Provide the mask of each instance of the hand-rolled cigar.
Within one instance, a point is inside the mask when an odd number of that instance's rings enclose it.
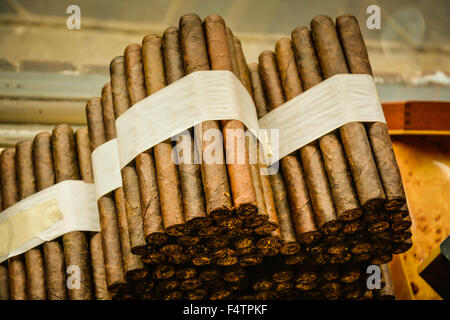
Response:
[[[175,274],[175,269],[173,266],[166,264],[159,264],[161,265],[157,265],[153,273],[153,276],[155,280],[167,279],[172,278]]]
[[[181,139],[187,139],[189,144],[191,157],[188,161],[188,163],[182,162],[177,165],[182,193],[182,197],[184,212],[184,218],[188,227],[193,228],[202,228],[207,227],[210,223],[206,213],[205,202],[203,190],[200,165],[194,162],[194,143],[192,137],[192,130],[189,130],[189,137],[182,137]],[[184,69],[179,32],[177,28],[172,27],[165,30],[163,35],[162,42],[164,61],[164,65],[167,84],[171,84],[184,76]],[[179,141],[178,144],[185,143],[185,141]]]
[[[395,298],[395,291],[394,286],[392,280],[389,264],[381,264],[380,267],[382,276],[381,281],[381,289],[374,292],[377,299],[384,300],[394,300]]]
[[[364,226],[363,222],[359,219],[357,219],[349,222],[343,225],[342,232],[345,234],[353,234],[357,232],[359,232],[363,230]]]
[[[319,139],[319,146],[322,153],[324,166],[328,177],[329,185],[333,198],[337,216],[341,221],[351,221],[361,216],[362,212],[355,192],[353,188],[352,182],[347,163],[342,146],[335,132],[330,132]],[[321,71],[314,46],[309,29],[305,27],[297,27],[291,34],[292,40],[292,44],[295,55],[298,72],[302,80],[304,90],[307,90],[319,83],[323,80]],[[311,188],[315,188],[314,183],[319,181],[311,181]],[[315,196],[311,196],[313,200]]]
[[[148,264],[151,264],[156,265],[167,261],[166,256],[162,253],[153,249],[151,249],[145,253],[143,257],[142,255],[142,262],[144,262]]]
[[[321,230],[326,234],[334,233],[338,230],[340,225],[337,221],[337,216],[324,167],[320,152],[315,141],[299,149],[306,180],[316,222]],[[302,84],[298,74],[290,38],[282,38],[276,44],[275,49],[278,68],[282,86],[287,101],[302,93]]]
[[[295,268],[294,281],[298,283],[311,283],[315,282],[318,278],[318,272],[315,266],[311,264],[303,264],[301,265],[296,265]],[[310,290],[308,289],[302,289],[305,290]]]
[[[409,250],[412,246],[412,241],[411,239],[407,239],[401,242],[395,242],[393,245],[392,253],[394,254],[398,254],[403,253]]]
[[[295,254],[285,256],[285,264],[290,265],[301,264],[306,262],[309,258],[309,257],[305,250],[301,250],[301,251]]]
[[[131,186],[129,181],[125,179],[124,174],[125,168],[121,170],[124,189],[126,184],[128,187],[128,196],[124,193],[125,204],[127,216],[128,228],[131,252],[135,254],[145,251],[146,241],[151,245],[153,238],[150,236],[156,231],[158,242],[163,240],[160,235],[163,233],[162,223],[158,226],[153,223],[145,223],[145,220],[149,219],[155,215],[160,217],[160,212],[159,199],[150,202],[152,192],[156,185],[156,178],[147,172],[153,170],[145,170],[148,168],[142,164],[149,158],[143,153],[136,158],[136,168],[131,165],[126,166],[128,173],[128,178],[135,176],[140,176],[139,182],[143,183],[147,181],[154,182],[137,187]],[[116,119],[130,107],[130,100],[127,88],[125,57],[119,56],[112,60],[110,67],[111,86],[113,101],[114,113]],[[144,204],[141,209],[140,200]],[[141,195],[138,194],[142,191]]]
[[[32,141],[21,141],[16,144],[16,152],[15,156],[16,164],[16,173],[18,189],[18,200],[22,200],[32,195],[37,191],[36,187],[33,160],[33,145]],[[47,298],[43,255],[40,246],[31,249],[24,253],[25,263],[27,278],[27,287],[28,299],[33,300],[44,300]]]
[[[218,300],[231,299],[232,297],[232,291],[230,287],[227,283],[220,279],[213,279],[209,284],[209,299],[212,300]]]
[[[409,213],[407,205],[406,204],[396,211],[390,212],[389,216],[389,220],[391,221],[395,221],[403,219],[408,216],[409,216]]]
[[[216,266],[210,265],[212,266],[203,266],[199,268],[198,269],[198,275],[199,279],[206,282],[219,278],[221,275],[220,269]]]
[[[198,288],[191,291],[189,291],[185,293],[185,297],[189,300],[202,300],[206,298],[207,294],[207,290],[202,288]]]
[[[236,254],[235,250],[234,250],[230,248],[221,248],[213,252],[213,256],[216,260],[216,264],[220,266],[230,266],[235,264],[238,262],[238,258]]]
[[[63,249],[60,240],[56,239],[44,243],[43,247],[45,271],[47,291],[47,298],[50,300],[67,300],[66,274]],[[55,177],[53,159],[52,153],[51,136],[48,132],[43,132],[36,135],[33,142],[33,151],[34,167],[36,182],[37,191],[43,190],[55,184]]]
[[[394,242],[402,242],[406,240],[411,238],[412,237],[412,233],[408,230],[404,230],[402,231],[393,233],[391,237]]]
[[[112,194],[106,194],[97,200],[99,212],[100,230],[103,252],[105,273],[108,289],[113,291],[119,286],[125,284],[125,278],[123,266],[119,230],[117,219],[115,203]],[[90,152],[106,142],[105,129],[103,119],[101,98],[92,98],[88,100],[86,107],[86,116],[88,123],[88,145],[84,145],[84,131],[77,132],[77,142],[79,165],[81,173],[85,172],[83,180],[89,183],[93,183],[92,167],[90,159]],[[82,161],[83,157],[87,157],[86,161]],[[95,234],[92,241],[96,241]],[[95,259],[98,263],[100,258]],[[99,246],[94,244],[94,248]],[[91,251],[91,256],[95,253]]]
[[[245,269],[243,267],[239,266],[234,266],[230,267],[225,267],[222,273],[223,274],[223,278],[226,282],[233,283],[237,283],[242,281],[247,278],[247,273]]]
[[[251,253],[244,256],[240,257],[239,261],[239,265],[245,267],[254,266],[260,264],[263,260],[263,255],[265,256],[269,256],[269,254]]]
[[[222,120],[221,124],[227,162],[227,167],[234,206],[237,212],[238,216],[247,218],[255,215],[258,209],[256,197],[249,160],[248,149],[245,145],[244,164],[237,163],[238,155],[242,150],[235,150],[235,142],[245,141],[244,124],[237,120]],[[207,44],[208,53],[211,66],[211,70],[227,70],[232,71],[232,61],[228,44],[226,28],[225,23],[221,17],[217,15],[209,15],[204,20],[204,26]],[[229,140],[228,133],[233,131],[237,136],[232,136],[232,141]]]
[[[391,227],[391,228],[393,232],[397,232],[409,229],[410,228],[412,224],[411,218],[409,215],[404,218],[400,220],[394,221],[392,222]]]
[[[6,209],[15,204],[18,200],[18,196],[15,163],[15,148],[5,148],[0,155],[0,178],[2,197],[2,201],[3,209]],[[27,281],[26,270],[23,255],[19,255],[8,259],[9,285],[10,290],[9,295],[11,300],[23,300],[27,299]]]
[[[375,211],[383,207],[386,197],[379,177],[377,168],[372,153],[370,144],[363,124],[359,122],[351,122],[339,128],[340,135],[352,174],[359,200],[363,208],[370,211]],[[328,78],[334,75],[348,72],[346,63],[333,22],[328,16],[321,15],[314,18],[311,22],[311,29],[315,46],[324,78]]]
[[[93,297],[89,260],[88,245],[85,232],[79,231],[75,231],[63,235],[63,246],[64,250],[65,264],[68,269],[76,267],[79,271],[79,280],[77,273],[77,278],[72,282],[76,284],[68,287],[68,295],[70,300],[89,300]],[[79,169],[77,163],[77,156],[75,146],[74,132],[70,126],[66,124],[56,125],[52,132],[52,140],[53,154],[56,182],[61,182],[67,180],[80,180]]]
[[[181,268],[176,271],[175,276],[177,279],[184,280],[191,279],[197,277],[198,273],[196,268],[192,266],[186,266]]]
[[[366,124],[366,128],[369,140],[371,144],[373,154],[378,168],[378,172],[382,182],[386,196],[386,201],[385,208],[390,211],[394,211],[400,209],[406,202],[406,198],[399,169],[396,161],[394,152],[386,123],[379,122],[372,122]],[[368,74],[372,75],[372,72],[365,43],[361,33],[357,19],[352,15],[347,14],[339,16],[336,20],[336,27],[349,71],[353,74]]]
[[[196,278],[190,278],[192,279],[187,279],[180,282],[180,290],[185,291],[190,291],[200,287],[202,284],[201,280],[200,280]]]
[[[102,242],[101,232],[91,233],[89,240],[89,247],[91,266],[95,297],[96,300],[111,300],[111,294],[108,290],[107,279],[107,275],[105,265],[104,252]],[[91,159],[91,150],[88,129],[84,127],[77,130],[75,133],[78,161],[81,179],[87,183],[94,183]],[[122,270],[122,261],[119,259],[120,270]],[[122,273],[123,284],[126,284]],[[111,290],[116,289],[112,285]]]
[[[340,278],[341,282],[346,283],[352,283],[356,281],[361,278],[361,266],[357,264],[351,263],[347,264],[346,264],[341,267],[341,273]]]
[[[202,163],[201,168],[202,178],[206,204],[206,208],[208,216],[219,219],[232,215],[232,207],[230,186],[228,182],[227,169],[225,165],[221,141],[203,141],[202,135],[200,155],[205,149],[213,147],[214,150],[219,150],[220,154],[214,154],[219,163]],[[187,14],[180,17],[179,26],[185,73],[188,74],[200,70],[210,70],[209,62],[202,22],[198,16],[193,14]],[[206,121],[201,124],[202,133],[211,130],[221,130],[218,121]]]
[[[319,274],[318,281],[321,282],[337,282],[340,280],[341,276],[340,271],[338,266],[330,264],[322,265],[319,269]]]
[[[309,243],[313,242],[318,239],[316,224],[315,226],[314,215],[309,197],[304,175],[303,170],[296,156],[291,154],[280,160],[282,170],[290,205],[292,212],[292,221],[294,225],[297,238],[300,242]],[[259,69],[266,95],[268,99],[270,109],[274,109],[285,102],[285,100],[275,60],[275,54],[270,51],[263,51],[259,57]],[[270,178],[274,192],[275,202],[277,204],[277,197],[282,194],[274,191],[281,186],[273,180],[281,179],[281,176],[273,175]],[[283,241],[285,231],[294,231],[291,229],[284,230],[287,219],[280,218],[280,211],[278,211],[278,217],[281,235]],[[327,221],[323,221],[319,227],[324,227],[325,231],[333,229],[327,226]],[[337,219],[335,222],[331,222],[329,225],[338,227]]]
[[[157,178],[160,200],[162,216],[166,233],[170,235],[181,235],[185,232],[182,196],[180,183],[176,166],[172,158],[172,145],[170,139],[156,145],[153,149],[155,159]],[[160,36],[151,34],[144,37],[142,44],[142,57],[144,69],[145,86],[147,95],[150,95],[165,87],[167,84],[164,72],[164,63],[162,53],[162,42]]]
[[[131,252],[130,242],[124,192],[122,187],[118,187],[114,192],[114,196],[120,239],[120,244],[122,255],[123,269],[126,279],[135,278],[139,278],[143,279],[147,274],[143,264],[139,256]],[[106,83],[102,89],[102,111],[103,121],[106,139],[108,141],[116,138],[116,134],[114,106],[112,91],[112,87],[110,83]],[[165,239],[165,234],[161,233],[163,235],[163,239]],[[116,93],[121,93],[117,89]],[[128,95],[124,97],[128,100]],[[114,77],[118,77],[117,73]],[[113,70],[116,67],[112,67]]]

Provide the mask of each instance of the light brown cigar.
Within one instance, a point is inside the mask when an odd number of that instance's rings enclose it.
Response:
[[[363,124],[359,122],[352,122],[340,127],[339,131],[344,148],[349,164],[358,196],[362,207],[370,211],[376,211],[382,208],[385,202],[386,198],[372,153],[370,144]],[[333,22],[328,16],[321,15],[314,18],[311,22],[311,29],[315,46],[324,78],[328,78],[334,75],[348,72],[346,63]]]
[[[176,236],[184,234],[185,231],[182,196],[180,182],[176,166],[172,158],[172,145],[170,139],[169,139],[157,145],[153,148],[156,166],[157,180],[160,198],[161,210],[166,233]],[[167,86],[164,70],[164,65],[162,53],[162,42],[160,36],[151,34],[144,37],[142,44],[142,55],[146,88],[146,92],[148,96]]]
[[[194,163],[194,142],[192,139],[192,130],[190,130],[181,139],[188,139],[187,145],[184,141],[177,141],[177,147],[184,145],[189,147],[191,156],[187,163],[182,162],[177,164],[178,169],[182,194],[184,213],[184,218],[188,227],[197,228],[207,227],[211,222],[207,217],[201,177],[201,170],[200,165]],[[162,40],[163,51],[165,72],[167,83],[170,84],[178,80],[184,76],[184,69],[178,28],[171,27],[167,29],[164,33]]]
[[[89,242],[89,247],[91,266],[95,297],[96,300],[110,300],[111,296],[107,286],[106,276],[101,233],[95,232],[90,235]],[[91,150],[89,138],[88,129],[84,127],[79,129],[75,132],[77,151],[80,174],[82,180],[87,183],[94,183],[91,161]]]
[[[315,141],[303,147],[299,150],[311,200],[317,225],[325,234],[334,233],[339,229],[336,213],[325,170],[319,149]],[[277,42],[275,48],[278,67],[286,100],[290,100],[302,92],[302,84],[298,74],[290,39],[284,38]]]
[[[270,201],[271,194],[265,194],[263,188],[263,179],[265,179],[265,187],[270,186],[267,176],[260,176],[260,166],[264,164],[258,162],[256,163],[250,163],[253,184],[256,198],[256,202],[258,209],[257,214],[252,218],[247,220],[250,227],[261,226],[262,224],[266,224],[269,219],[269,214],[267,209],[266,200],[270,202],[269,205],[273,204],[272,210],[274,209],[273,198]],[[230,53],[233,69],[233,73],[240,79],[242,84],[244,85],[251,96],[253,96],[253,94],[249,78],[249,73],[245,59],[239,39],[232,34],[231,30],[227,27],[227,38],[230,46],[231,42]],[[252,141],[248,141],[247,139],[252,139],[253,137],[246,138],[246,147],[246,148],[252,152],[256,157],[257,155],[258,146]],[[265,233],[269,233],[277,228],[277,224],[272,221],[267,226],[270,230],[264,231]],[[266,190],[267,193],[270,190]]]
[[[123,268],[126,279],[134,278],[135,279],[143,279],[147,274],[140,256],[132,253],[131,250],[125,201],[123,187],[119,187],[114,191],[114,195],[120,239],[122,254]],[[111,83],[106,83],[102,90],[102,111],[106,140],[108,141],[116,138],[116,133],[114,109],[112,94]],[[120,94],[120,90],[116,92]]]
[[[33,146],[32,141],[21,141],[16,144],[16,153],[15,157],[16,163],[16,171],[18,190],[18,199],[22,200],[36,193],[36,189],[35,176],[34,172],[32,150]],[[44,300],[47,298],[43,255],[40,246],[31,249],[24,253],[25,263],[27,278],[27,285],[28,299],[33,300]]]
[[[406,201],[406,198],[399,169],[396,160],[388,130],[387,125],[381,122],[371,122],[366,124],[366,128],[372,150],[378,169],[379,174],[386,194],[387,203],[385,204],[385,208],[390,211],[399,210]],[[357,20],[354,15],[340,15],[336,20],[336,27],[341,41],[341,45],[345,55],[348,67],[351,73],[358,74],[368,74],[372,75],[372,70],[370,64],[366,47]]]
[[[47,296],[49,300],[63,300],[67,299],[67,292],[65,266],[63,249],[59,238],[45,243],[43,245],[45,271],[47,290]],[[48,132],[43,132],[36,135],[33,142],[33,151],[34,167],[36,182],[37,191],[43,190],[55,184],[55,177],[52,153],[51,136]]]
[[[0,179],[2,195],[2,201],[3,209],[6,209],[15,204],[18,200],[18,196],[15,165],[15,148],[5,148],[0,155],[0,171],[1,179]],[[27,292],[25,264],[23,260],[23,254],[12,258],[8,259],[9,285],[10,291],[9,295],[11,300],[23,300],[27,299]]]
[[[281,167],[292,213],[292,218],[297,238],[300,242],[309,243],[313,242],[318,238],[317,229],[315,225],[314,216],[310,200],[302,167],[296,156],[291,154],[281,159]],[[263,84],[268,100],[270,109],[273,109],[284,103],[285,99],[283,94],[279,76],[275,59],[275,54],[270,51],[263,51],[259,57],[259,68]],[[281,220],[279,215],[280,228],[283,238],[283,231],[281,227]],[[335,223],[335,227],[340,226]],[[328,226],[325,230],[329,230]],[[275,188],[272,183],[272,188]],[[337,228],[330,228],[332,230]]]
[[[202,155],[204,150],[212,149],[220,152],[214,156],[218,163],[206,163],[202,160],[201,171],[206,203],[206,208],[208,216],[220,219],[231,216],[232,210],[231,193],[225,164],[223,154],[223,147],[220,141],[212,140],[214,141],[203,141],[203,132],[210,130],[218,132],[220,128],[218,121],[206,121],[201,124],[201,138],[201,149],[198,153]],[[187,74],[197,71],[210,69],[206,47],[205,37],[201,20],[197,15],[191,14],[187,14],[180,18],[179,25],[185,72]]]
[[[255,215],[258,209],[256,200],[256,196],[252,178],[251,169],[249,163],[248,149],[245,147],[245,153],[244,164],[228,163],[237,161],[238,155],[242,150],[236,151],[233,143],[241,141],[245,142],[244,124],[237,120],[222,120],[221,122],[227,162],[227,169],[229,177],[234,206],[239,217],[251,217]],[[219,15],[209,15],[204,20],[204,26],[207,43],[208,53],[211,66],[211,70],[227,70],[232,71],[232,65],[228,43],[225,23]],[[236,140],[230,141],[227,135],[227,129],[237,134]]]
[[[319,138],[319,146],[323,156],[323,160],[335,206],[338,219],[347,222],[358,218],[362,213],[356,193],[354,190],[343,148],[335,132],[332,132]],[[309,29],[305,27],[297,27],[292,33],[292,44],[296,59],[297,68],[305,90],[309,89],[322,81],[323,79],[311,36]],[[313,185],[310,189],[314,189]]]
[[[108,290],[114,290],[125,283],[124,270],[123,272],[121,249],[119,231],[114,200],[112,194],[108,194],[101,197],[97,200],[99,210],[100,230],[102,244],[99,246],[103,247],[104,265]],[[83,153],[78,154],[80,171],[85,171],[85,175],[88,181],[84,180],[89,183],[93,182],[92,169],[90,162],[90,151],[95,149],[107,141],[106,139],[102,113],[102,107],[100,98],[90,98],[86,106],[86,117],[88,124],[88,133],[89,137],[88,142],[89,146],[77,145],[78,151]],[[80,142],[85,143],[83,135],[85,133],[82,131],[77,135],[81,138]],[[84,162],[82,156],[87,157]],[[94,248],[99,247],[97,243]],[[100,262],[99,259],[94,262]],[[95,235],[93,240],[96,241]],[[91,252],[91,256],[95,253]]]
[[[63,235],[63,243],[66,271],[73,272],[67,277],[67,281],[73,285],[68,286],[68,295],[70,300],[89,300],[93,297],[88,249],[88,245],[85,232],[75,231]],[[56,125],[52,132],[52,140],[53,154],[56,182],[61,182],[67,180],[80,180],[79,169],[77,163],[74,134],[72,128],[66,124]]]
[[[9,300],[9,289],[8,272],[8,268],[7,263],[4,262],[0,264],[0,300]],[[1,186],[1,182],[0,184],[0,213],[3,209],[2,205]],[[0,174],[0,180],[1,178],[1,172]],[[0,153],[1,155],[1,150]]]
[[[135,254],[143,254],[146,246],[146,241],[151,240],[148,238],[153,232],[144,229],[144,217],[148,214],[143,215],[140,202],[145,200],[149,201],[150,197],[148,193],[149,188],[140,188],[146,192],[139,196],[139,188],[135,188],[131,186],[128,189],[129,195],[129,199],[124,192],[125,205],[127,217],[127,226],[128,228],[131,252]],[[114,114],[116,119],[130,107],[130,101],[127,88],[125,58],[119,55],[113,59],[110,65],[110,69],[111,87],[113,99]],[[146,169],[140,164],[136,168],[131,164],[127,165],[128,171],[133,170],[135,176],[138,169]],[[125,190],[125,185],[129,185],[130,182],[124,179],[123,168],[121,173],[122,175],[123,187]],[[156,207],[156,211],[159,212],[159,197],[158,200],[151,203]],[[145,158],[145,156],[138,156],[136,161]],[[149,210],[148,205],[143,205],[142,208]],[[137,196],[133,194],[129,192],[138,192]],[[131,202],[131,199],[132,199],[138,203]],[[162,232],[162,227],[158,235]],[[150,202],[144,202],[147,204]]]

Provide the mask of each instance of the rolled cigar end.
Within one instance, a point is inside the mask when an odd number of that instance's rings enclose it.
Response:
[[[124,52],[124,56],[130,55],[136,51],[141,51],[142,48],[140,44],[136,43],[131,43],[125,48]]]
[[[225,22],[223,18],[220,15],[216,14],[211,14],[213,15],[209,15],[204,19],[204,23],[216,23],[225,24]]]

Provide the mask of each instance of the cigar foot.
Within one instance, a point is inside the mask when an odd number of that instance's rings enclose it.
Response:
[[[150,234],[146,237],[146,241],[148,245],[153,246],[157,246],[161,245],[165,242],[167,241],[167,235],[164,233],[160,232],[156,232],[151,234]]]
[[[332,220],[325,223],[320,227],[320,231],[326,235],[333,234],[340,230],[342,226],[340,222],[337,220]]]
[[[292,255],[300,251],[300,247],[297,242],[290,242],[288,243],[283,243],[280,249],[280,253],[284,255]]]
[[[384,231],[388,229],[389,227],[389,223],[385,221],[380,221],[372,224],[368,227],[368,231],[371,233],[379,233]]]
[[[232,216],[232,211],[227,208],[217,208],[213,210],[209,213],[209,215],[210,217],[215,220],[221,220]]]
[[[383,207],[385,203],[385,200],[380,198],[374,198],[367,201],[363,204],[363,208],[368,211],[371,212],[375,212],[380,211]]]
[[[385,205],[385,209],[389,211],[395,211],[401,209],[401,208],[406,202],[406,200],[404,198],[400,197],[392,199],[391,199],[387,201]]]
[[[255,217],[258,212],[258,207],[252,204],[243,204],[236,210],[238,217],[242,218],[243,219],[251,219]]]
[[[362,215],[363,211],[359,208],[354,208],[356,209],[351,209],[344,212],[339,215],[338,218],[341,221],[345,222],[349,222],[357,219]]]
[[[178,237],[186,234],[186,226],[183,224],[176,224],[178,225],[173,225],[169,227],[165,228],[165,232],[170,236]]]
[[[299,242],[302,244],[309,245],[314,243],[320,239],[321,237],[321,236],[320,232],[316,231],[308,231],[310,232],[305,232],[301,234],[297,237]]]

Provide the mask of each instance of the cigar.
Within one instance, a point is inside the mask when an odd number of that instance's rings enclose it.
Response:
[[[352,185],[352,182],[344,153],[343,148],[337,136],[336,132],[330,132],[319,139],[319,146],[322,153],[324,166],[328,179],[336,210],[336,215],[341,221],[348,222],[360,217],[362,213],[357,197]],[[298,72],[302,80],[304,90],[307,90],[319,83],[323,80],[319,64],[309,29],[305,27],[297,27],[292,33],[292,45],[295,55]],[[317,180],[311,181],[311,185],[310,189],[319,188],[315,183],[320,182]],[[311,196],[313,200],[313,206],[315,196]],[[315,192],[310,191],[311,194]]]
[[[16,152],[15,156],[16,166],[16,173],[18,189],[18,200],[22,200],[36,193],[36,187],[33,163],[33,145],[32,141],[21,141],[16,144]],[[27,287],[28,299],[33,300],[46,300],[47,297],[46,290],[44,263],[43,255],[40,246],[31,249],[24,253],[26,273],[27,277]]]
[[[65,266],[63,249],[59,238],[45,243],[43,245],[45,272],[47,291],[47,298],[50,300],[63,300],[67,299],[67,294]],[[35,136],[33,143],[33,157],[37,191],[43,190],[55,184],[55,178],[54,165],[52,153],[51,135],[47,132],[41,132]]]
[[[339,128],[341,138],[353,178],[359,200],[363,208],[369,211],[376,211],[384,206],[386,198],[378,173],[374,158],[372,154],[371,147],[363,124],[359,122],[351,122]],[[311,30],[315,46],[324,78],[328,78],[334,75],[348,72],[344,55],[342,51],[333,21],[328,17],[323,14],[314,18],[311,22]]]
[[[307,184],[315,218],[319,228],[325,234],[335,233],[339,230],[340,226],[334,205],[321,155],[316,142],[312,142],[299,150]],[[276,43],[275,49],[278,68],[284,93],[286,100],[290,100],[302,92],[302,84],[297,71],[293,50],[292,49],[291,40],[287,38],[283,38]]]
[[[341,267],[341,274],[340,278],[341,282],[346,283],[352,283],[360,279],[361,277],[361,266],[357,264],[351,263],[347,264],[346,264]]]
[[[392,280],[390,268],[388,264],[381,264],[380,267],[382,276],[381,285],[381,289],[374,292],[377,299],[382,300],[395,300],[395,291],[394,286]]]
[[[314,216],[308,192],[302,167],[295,155],[291,154],[281,159],[281,168],[283,175],[290,206],[292,213],[292,223],[290,220],[290,214],[285,219],[279,216],[288,212],[278,212],[278,217],[282,241],[285,236],[286,231],[290,233],[289,238],[295,238],[292,228],[285,228],[285,223],[289,224],[293,223],[295,227],[295,234],[299,242],[308,244],[316,241],[319,237],[318,231],[314,220]],[[259,57],[259,70],[269,105],[269,109],[274,109],[285,102],[285,100],[275,60],[275,54],[270,51],[263,51]],[[281,175],[277,174],[270,177],[272,188],[274,192],[275,202],[277,204],[277,197],[286,196],[281,192],[282,180]],[[330,223],[333,226],[339,227],[338,221]],[[325,231],[333,229],[323,225]]]
[[[180,182],[177,169],[172,157],[172,145],[169,139],[153,147],[156,166],[157,178],[164,228],[167,234],[177,236],[185,233],[183,205]],[[164,63],[162,53],[162,44],[161,37],[157,35],[147,35],[142,42],[142,55],[147,96],[153,94],[167,85],[164,69]]]
[[[3,210],[4,210],[15,204],[18,200],[18,195],[15,164],[15,148],[5,148],[0,155],[0,165],[2,200]],[[19,255],[8,259],[9,285],[10,290],[9,295],[11,300],[27,300],[27,283],[26,270],[23,255]]]
[[[124,275],[126,279],[143,279],[147,276],[147,272],[144,267],[143,263],[138,255],[132,253],[131,250],[126,208],[123,187],[118,187],[114,192],[114,196],[120,240]],[[106,139],[108,141],[116,138],[116,133],[114,107],[111,83],[106,83],[102,89],[102,99],[101,101],[103,121]],[[165,242],[165,234],[161,233],[161,237]]]
[[[379,174],[386,196],[385,208],[390,211],[394,211],[400,209],[406,202],[406,198],[400,173],[386,124],[381,122],[371,122],[366,124],[366,130],[372,148],[373,156],[376,162]],[[372,72],[365,43],[361,33],[357,19],[352,15],[347,14],[339,16],[336,20],[336,27],[349,71],[353,74],[367,74],[372,75]]]
[[[258,209],[249,160],[248,148],[245,146],[245,164],[229,163],[230,158],[235,160],[230,162],[237,161],[239,151],[235,150],[234,142],[245,141],[244,124],[237,120],[220,120],[221,124],[227,162],[227,171],[228,171],[234,207],[239,217],[249,218],[253,216],[257,213]],[[232,71],[232,65],[228,43],[225,22],[219,15],[210,15],[205,18],[203,23],[205,31],[209,59],[211,64],[211,70],[227,70]],[[228,141],[227,130],[233,131],[237,134],[236,141],[233,136],[233,141]]]
[[[74,283],[80,285],[68,286],[68,295],[70,300],[88,300],[92,299],[92,287],[89,260],[88,245],[85,232],[79,231],[74,231],[63,235],[63,243],[65,262],[66,267],[76,266],[80,270],[79,275],[80,279],[74,278]],[[80,175],[77,163],[77,158],[74,135],[72,128],[66,124],[56,125],[52,132],[52,140],[53,154],[56,182],[61,182],[67,180],[80,180]],[[75,275],[70,276],[75,277]]]
[[[205,149],[210,148],[221,151],[219,154],[214,154],[219,163],[210,164],[206,163],[201,163],[201,169],[203,185],[205,196],[207,215],[213,218],[221,219],[232,215],[232,207],[230,186],[228,182],[227,169],[224,163],[223,151],[223,147],[220,142],[215,140],[208,143],[208,141],[203,141],[203,132],[202,135],[200,155]],[[202,22],[198,16],[193,14],[187,14],[180,17],[179,26],[185,73],[188,74],[200,70],[209,70],[208,54],[206,50],[206,45]],[[219,121],[206,121],[201,124],[201,131],[214,130],[220,130]]]
[[[103,252],[107,286],[109,290],[113,291],[125,283],[125,278],[123,269],[119,231],[114,200],[112,194],[107,194],[97,200],[99,211],[100,229]],[[90,171],[85,173],[86,179],[83,178],[84,182],[93,183],[93,179],[90,158],[90,151],[95,149],[106,142],[105,130],[103,122],[101,98],[92,98],[88,100],[86,107],[86,116],[88,123],[88,141],[91,145],[77,145],[79,152],[78,156],[79,162],[80,172]],[[82,131],[76,135],[80,138],[81,143],[85,142],[84,132]],[[85,163],[81,162],[81,155],[87,157]],[[80,165],[84,163],[84,168]]]
[[[102,241],[102,237],[100,232],[90,233],[89,244],[89,249],[94,290],[95,300],[111,300],[111,294],[108,290],[107,279],[107,275],[105,266],[104,253]],[[77,130],[75,133],[78,161],[81,179],[87,183],[94,183],[94,179],[92,170],[91,155],[91,149],[88,129],[85,127]],[[119,260],[120,268],[122,267],[120,258]],[[111,286],[111,290],[114,290],[114,286]],[[99,204],[98,208],[103,208]],[[123,284],[125,283],[123,279]]]
[[[150,202],[155,191],[156,187],[156,180],[153,163],[153,159],[147,153],[142,153],[135,158],[136,168],[131,163],[121,170],[129,236],[131,251],[134,254],[143,254],[146,246],[146,240],[151,246],[156,237],[156,244],[165,241],[165,237],[160,237],[163,232],[162,224],[147,223],[144,221],[156,215],[156,220],[163,221],[160,217],[160,212],[159,195],[155,200]],[[110,74],[114,113],[116,119],[129,108],[131,103],[128,92],[127,85],[125,61],[125,57],[119,56],[113,59],[110,64]],[[133,184],[139,175],[139,187]],[[156,234],[155,238],[152,234]]]
[[[192,129],[188,131],[189,136],[183,136],[182,139],[187,139],[189,145],[191,158],[188,159],[188,163],[181,162],[177,165],[181,188],[184,213],[184,217],[186,224],[189,228],[206,228],[210,223],[206,213],[205,200],[203,190],[200,165],[194,163],[194,143],[192,137]],[[164,57],[164,65],[167,84],[171,84],[184,76],[184,69],[179,32],[177,28],[172,27],[167,29],[164,33],[162,40],[163,53]],[[178,144],[185,143],[185,141],[181,141],[175,144]]]
[[[1,263],[0,266],[0,300],[9,300],[9,295],[8,268],[7,263]],[[0,213],[3,209],[2,205],[1,186],[1,182],[0,184]],[[0,174],[0,180],[1,178],[1,172]],[[0,153],[1,155],[1,150]]]

